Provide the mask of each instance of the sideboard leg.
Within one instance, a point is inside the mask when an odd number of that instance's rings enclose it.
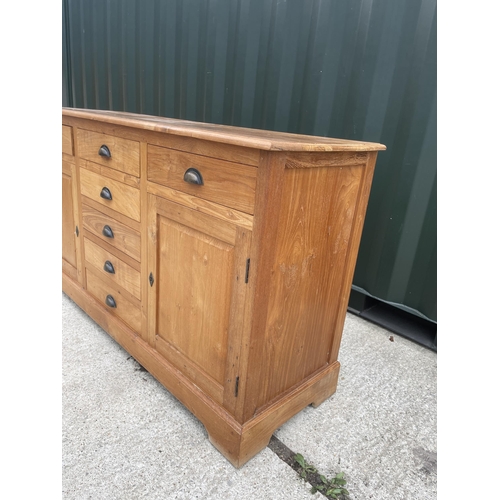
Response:
[[[311,403],[312,408],[316,408],[335,393],[337,388],[338,379],[340,367],[340,363],[338,361],[333,364],[337,364],[336,369],[333,370],[320,391],[318,391]]]

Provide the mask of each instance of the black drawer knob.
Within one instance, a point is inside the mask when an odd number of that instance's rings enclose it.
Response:
[[[109,225],[105,225],[102,230],[102,234],[106,237],[110,238],[114,238],[114,235],[112,230]]]
[[[107,295],[105,300],[106,304],[107,305],[112,308],[116,308],[116,303],[114,299],[111,295]]]
[[[109,149],[106,145],[102,145],[99,150],[98,154],[103,157],[110,158],[111,158],[111,153]]]
[[[115,272],[113,264],[108,260],[104,263],[104,269],[107,273],[114,274],[115,274]]]
[[[197,169],[193,168],[188,168],[185,173],[184,176],[184,181],[191,184],[198,185],[202,185],[204,184],[203,179],[201,174]]]
[[[112,196],[110,191],[109,188],[105,187],[103,187],[100,194],[100,197],[107,200],[112,200]]]

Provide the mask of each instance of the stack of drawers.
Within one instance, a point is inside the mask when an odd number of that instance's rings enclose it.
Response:
[[[80,189],[82,209],[83,237],[86,286],[89,293],[138,333],[141,333],[141,239],[140,228],[141,214],[140,191],[140,146],[139,142],[77,128],[77,140],[80,162]]]

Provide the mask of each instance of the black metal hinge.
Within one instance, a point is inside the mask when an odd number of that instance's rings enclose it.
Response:
[[[77,238],[79,235],[79,229],[77,225],[75,231]]]
[[[152,287],[154,282],[154,278],[152,272],[151,272],[149,276],[149,282],[151,287]]]
[[[235,397],[239,396],[238,395],[239,383],[239,377],[240,376],[236,377],[235,388]]]
[[[245,283],[248,283],[249,275],[250,262],[250,258],[248,258],[246,264],[246,268]]]

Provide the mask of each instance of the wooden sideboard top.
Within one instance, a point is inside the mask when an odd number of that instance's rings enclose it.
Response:
[[[94,120],[117,125],[133,127],[159,132],[256,149],[271,151],[294,151],[323,152],[346,151],[379,151],[387,149],[383,144],[287,133],[199,122],[122,112],[73,108],[66,108],[62,107],[63,116]]]

